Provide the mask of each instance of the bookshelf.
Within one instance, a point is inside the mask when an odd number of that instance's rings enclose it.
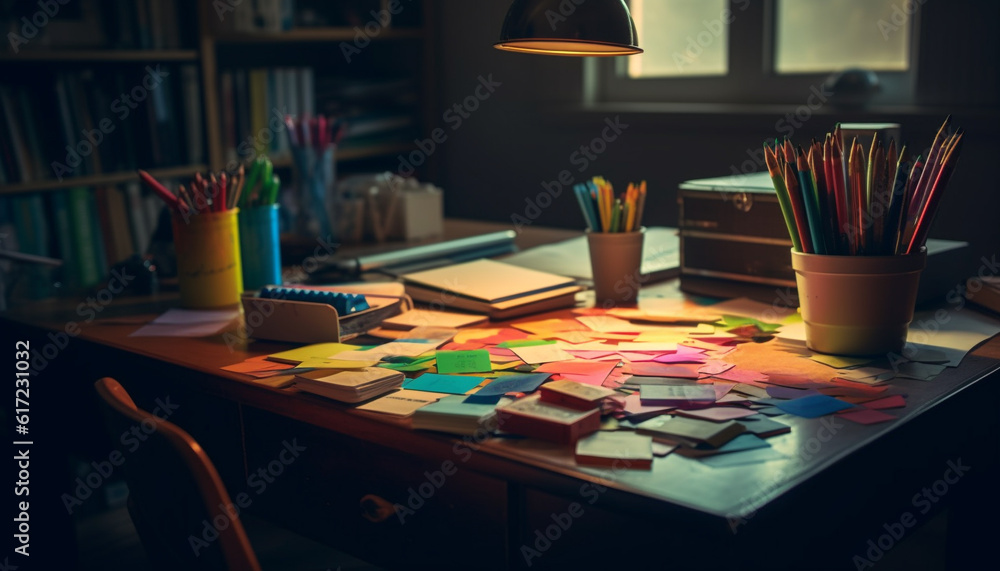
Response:
[[[74,177],[69,177],[61,181],[57,179],[48,179],[23,183],[5,185],[0,191],[0,195],[52,191],[68,188],[119,184],[135,180],[137,175],[133,170],[112,173]],[[197,172],[205,172],[209,168],[204,164],[148,169],[149,173],[158,179],[167,179],[192,176]]]
[[[138,184],[134,168],[143,168],[170,186],[197,173],[233,165],[222,113],[230,104],[219,84],[225,74],[240,70],[295,67],[316,70],[311,95],[328,82],[406,76],[413,97],[403,112],[410,131],[390,137],[348,140],[337,150],[338,173],[394,169],[398,156],[414,149],[413,140],[430,126],[433,93],[432,0],[406,1],[404,17],[381,23],[365,45],[363,65],[344,65],[339,44],[352,41],[376,13],[390,10],[392,0],[348,0],[336,3],[276,0],[239,3],[227,22],[214,11],[214,3],[194,0],[80,0],[79,22],[54,22],[43,38],[0,51],[0,71],[7,79],[0,88],[0,237],[0,247],[68,259],[86,259],[85,278],[64,279],[60,292],[75,294],[98,285],[111,266],[133,253],[144,253],[156,224],[158,204]],[[159,66],[171,70],[170,112],[152,111],[152,98],[123,120],[108,112],[110,102],[142,82],[142,71]],[[261,30],[261,10],[284,10],[293,4],[296,10],[339,12],[331,19],[277,31],[265,18]],[[113,134],[90,151],[81,133],[95,129],[105,117],[113,119]],[[70,156],[67,143],[89,150],[70,171],[60,173],[52,164]],[[0,22],[13,32],[20,18],[15,5],[0,10]],[[52,276],[28,276],[32,295],[43,298],[52,288],[38,287]],[[270,153],[286,181],[291,181],[291,158]],[[328,102],[316,97],[314,113],[331,114]],[[419,174],[423,177],[433,169],[430,161]]]
[[[427,131],[432,117],[431,106],[434,94],[432,81],[433,65],[433,0],[418,0],[402,4],[409,17],[398,27],[393,19],[388,25],[379,25],[375,34],[365,36],[377,55],[365,61],[363,66],[332,64],[342,59],[341,44],[353,42],[364,28],[375,20],[375,12],[384,13],[401,4],[393,0],[354,0],[360,18],[355,25],[323,25],[279,30],[251,30],[227,28],[208,4],[203,4],[200,15],[199,46],[206,103],[206,132],[210,166],[220,168],[232,163],[232,141],[226,142],[225,110],[228,70],[305,66],[315,69],[317,83],[322,77],[337,78],[370,79],[372,74],[406,75],[411,79],[416,101],[406,113],[412,120],[411,132],[393,139],[354,142],[348,137],[336,153],[338,168],[350,171],[350,163],[359,162],[370,168],[376,164],[383,170],[390,170],[395,166],[394,157],[414,149],[413,140],[421,133]],[[291,167],[291,160],[280,152],[273,159],[276,167]],[[328,109],[320,108],[322,103],[318,96],[314,113],[335,114]],[[433,161],[421,173],[433,173]]]

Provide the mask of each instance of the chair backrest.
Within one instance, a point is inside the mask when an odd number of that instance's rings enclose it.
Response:
[[[205,452],[189,434],[171,422],[138,408],[125,389],[115,379],[103,378],[95,384],[107,427],[115,444],[121,443],[124,461],[121,465],[129,488],[129,511],[151,563],[161,569],[227,569],[243,571],[259,571],[259,565],[234,506],[217,471]]]

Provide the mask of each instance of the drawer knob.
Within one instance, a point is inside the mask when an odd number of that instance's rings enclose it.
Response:
[[[375,523],[381,523],[395,514],[395,508],[392,503],[379,496],[372,494],[367,494],[360,498],[360,505],[362,512],[362,516],[369,521]]]

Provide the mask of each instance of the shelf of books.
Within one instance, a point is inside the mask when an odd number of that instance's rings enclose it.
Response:
[[[135,170],[141,167],[169,187],[187,181],[194,173],[226,167],[266,152],[280,168],[291,168],[290,149],[283,116],[326,115],[347,125],[335,157],[349,169],[392,169],[396,155],[411,151],[427,116],[431,98],[426,76],[431,62],[430,0],[395,2],[388,0],[257,0],[253,2],[202,2],[194,0],[82,0],[61,6],[59,16],[40,29],[21,29],[37,5],[18,3],[0,7],[0,23],[9,31],[10,47],[0,51],[0,229],[0,248],[61,259],[65,265],[58,270],[24,267],[20,288],[33,297],[90,290],[107,280],[109,268],[135,254],[145,254],[163,214],[161,203],[139,183]],[[373,44],[357,60],[343,55],[341,44],[355,45],[361,35]]]
[[[11,62],[51,62],[55,63],[64,62],[159,62],[198,61],[199,53],[195,50],[160,50],[150,49],[130,50],[90,49],[74,50],[70,49],[30,50],[26,49],[17,53],[4,52],[0,53],[0,61]]]
[[[221,44],[266,43],[325,42],[354,41],[360,37],[371,40],[378,41],[416,39],[424,39],[425,33],[422,28],[392,28],[380,29],[377,35],[369,36],[365,35],[363,29],[328,27],[321,28],[305,28],[293,29],[276,33],[251,32],[228,32],[217,36],[216,41]]]

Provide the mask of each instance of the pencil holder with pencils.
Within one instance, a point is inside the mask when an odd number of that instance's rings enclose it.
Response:
[[[292,152],[294,181],[293,192],[286,195],[283,204],[288,211],[292,222],[292,234],[300,241],[320,240],[337,241],[354,236],[354,228],[351,223],[356,219],[360,225],[362,218],[358,207],[363,208],[363,203],[341,200],[335,192],[334,184],[336,180],[336,147],[346,130],[346,123],[320,115],[315,117],[294,118],[286,115],[285,121]]]
[[[894,140],[884,145],[876,132],[867,153],[856,137],[847,142],[838,125],[822,144],[814,140],[807,150],[795,148],[789,140],[764,145],[765,159],[793,245],[791,254],[808,347],[819,352],[848,355],[870,355],[902,350],[913,314],[919,277],[926,261],[925,242],[940,199],[957,162],[963,136],[961,128],[953,134],[949,133],[950,116],[939,129],[925,161],[921,156],[911,157],[905,145],[897,152]]]
[[[646,184],[629,184],[626,192],[615,198],[612,184],[601,177],[595,177],[592,181],[575,185],[574,190],[588,227],[586,233],[591,264],[596,302],[607,308],[620,304],[634,304],[638,298],[639,288],[642,282],[641,271],[645,230],[640,224],[646,196]]]
[[[198,172],[188,187],[181,183],[175,195],[147,172],[138,170],[139,177],[170,209],[181,305],[186,308],[197,309],[224,307],[238,304],[243,289],[239,235],[237,223],[243,171],[242,166],[238,173],[209,173],[205,178]]]

